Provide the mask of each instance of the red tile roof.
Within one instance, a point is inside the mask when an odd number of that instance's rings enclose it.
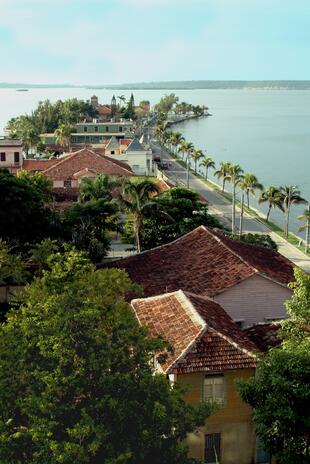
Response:
[[[101,105],[100,104],[98,110],[99,114],[104,115],[110,115],[111,113],[111,109],[109,107]]]
[[[43,171],[59,162],[59,159],[55,158],[51,158],[53,159],[43,160],[37,160],[33,159],[25,160],[23,162],[22,169],[29,171],[37,172],[38,171]]]
[[[278,332],[281,327],[281,322],[271,322],[273,323],[257,324],[244,330],[243,329],[244,334],[258,347],[258,349],[265,352],[270,348],[275,347],[280,345],[281,341],[280,336],[279,338]]]
[[[145,296],[152,296],[181,289],[203,296],[213,296],[235,285],[256,274],[262,275],[286,286],[293,278],[293,266],[291,262],[273,250],[246,244],[229,239],[219,232],[201,226],[193,231],[170,243],[136,255],[105,264],[105,266],[125,269],[133,280],[143,287]]]
[[[178,373],[216,371],[253,367],[256,365],[256,356],[257,348],[240,330],[220,305],[209,299],[180,291],[144,299],[136,299],[131,302],[137,318],[141,324],[149,328],[151,335],[160,335],[174,346],[174,352],[169,354],[165,361],[161,366],[165,373]]]
[[[124,164],[120,165],[110,158],[98,154],[91,150],[85,148],[57,160],[58,162],[44,171],[45,174],[53,180],[65,180],[74,178],[74,174],[81,171],[86,168],[91,169],[100,174],[104,174],[114,176],[131,176],[132,172],[129,166]]]

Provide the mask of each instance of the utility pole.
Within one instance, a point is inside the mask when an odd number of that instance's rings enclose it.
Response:
[[[242,190],[241,197],[241,206],[240,217],[239,234],[239,238],[241,238],[243,231],[243,224],[244,206],[244,193]]]
[[[306,230],[306,236],[305,251],[307,252],[309,247],[310,231],[310,222],[309,218],[310,214],[310,204],[308,204],[308,208],[307,209],[309,214],[307,215]]]

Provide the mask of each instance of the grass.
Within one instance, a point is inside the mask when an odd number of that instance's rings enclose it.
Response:
[[[257,211],[244,205],[244,211],[250,216],[266,226],[273,232],[274,232],[289,243],[295,246],[298,250],[302,251],[305,255],[310,256],[310,250],[306,251],[298,246],[300,240],[295,234],[289,233],[287,239],[283,230],[279,226],[274,223],[270,221],[266,221]],[[224,198],[230,202],[232,201],[232,195],[227,192],[223,192],[220,186],[214,182],[206,179],[201,175],[190,168],[190,172],[198,178],[212,189],[220,193]],[[171,156],[177,163],[186,168],[187,166],[185,162],[181,160],[175,155],[167,150]],[[236,206],[241,207],[240,201],[236,200]]]

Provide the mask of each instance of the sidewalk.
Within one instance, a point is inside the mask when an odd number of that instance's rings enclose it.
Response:
[[[244,213],[243,228],[244,233],[256,233],[269,234],[273,240],[278,244],[278,252],[287,258],[295,264],[310,274],[310,259],[307,255],[274,232],[269,229],[266,225],[260,222],[246,213]],[[210,213],[218,219],[227,228],[231,228],[231,202],[222,196],[220,192],[214,190],[197,177],[191,172],[189,177],[190,181],[190,188],[196,191],[207,199]],[[177,179],[184,187],[186,184],[186,169],[170,156],[166,150],[163,150],[163,157],[171,163],[171,170],[165,171],[165,175],[173,182]],[[240,216],[240,208],[236,207],[236,228],[238,231]],[[160,152],[160,148],[153,143],[151,145],[156,154]]]

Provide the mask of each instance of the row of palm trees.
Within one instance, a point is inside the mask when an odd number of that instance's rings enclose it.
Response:
[[[300,190],[295,186],[290,185],[281,187],[269,186],[266,190],[253,173],[245,173],[239,164],[232,164],[222,160],[217,170],[214,161],[210,156],[205,156],[201,150],[195,148],[192,143],[185,140],[181,133],[169,131],[165,130],[164,126],[159,124],[156,130],[156,135],[161,144],[167,147],[173,155],[181,157],[182,161],[186,160],[187,168],[187,187],[189,187],[189,177],[190,161],[194,161],[194,170],[197,174],[198,162],[200,167],[204,168],[205,179],[208,179],[209,169],[214,169],[214,174],[221,182],[222,191],[225,191],[226,181],[232,185],[232,233],[235,234],[236,230],[236,190],[238,186],[241,191],[241,209],[239,230],[239,234],[242,235],[244,208],[244,197],[246,197],[246,204],[249,209],[250,205],[250,195],[255,196],[259,190],[258,203],[268,203],[268,208],[266,218],[267,222],[269,221],[271,210],[277,208],[283,212],[285,220],[284,227],[285,238],[288,238],[289,225],[291,208],[293,205],[306,204],[307,202],[301,195]],[[298,229],[301,231],[306,231],[306,251],[309,247],[310,233],[310,206],[297,218],[305,223]]]

